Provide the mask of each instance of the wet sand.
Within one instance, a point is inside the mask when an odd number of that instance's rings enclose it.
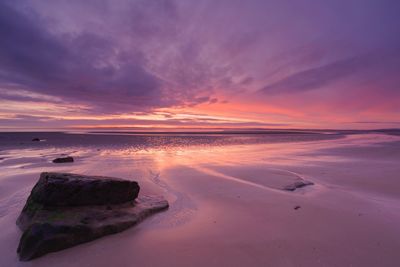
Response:
[[[0,152],[0,215],[0,248],[1,256],[0,266],[400,266],[400,163],[400,136],[373,133],[352,135],[339,139],[296,142],[261,143],[217,145],[196,145],[180,147],[149,147],[131,150],[128,146],[94,148],[90,147],[49,146],[39,147],[5,147]],[[20,232],[14,223],[33,185],[42,171],[63,171],[87,174],[113,176],[140,181],[143,194],[163,194],[171,204],[170,210],[154,216],[132,229],[66,250],[50,254],[30,262],[19,262],[16,253]],[[315,184],[290,192],[281,189],[299,179],[311,181]],[[61,154],[69,154],[77,159],[74,163],[56,165],[50,161]]]

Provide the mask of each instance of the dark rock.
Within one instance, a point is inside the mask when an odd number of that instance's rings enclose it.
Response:
[[[57,158],[53,160],[53,163],[65,163],[74,162],[74,161],[73,157],[68,156],[70,157]]]
[[[134,200],[138,196],[140,188],[136,181],[132,181],[110,177],[92,176],[80,175],[69,173],[57,173],[45,172],[40,175],[39,180],[34,187],[29,198],[39,204],[54,206],[72,206],[95,205],[117,204]]]
[[[137,197],[140,188],[136,182],[106,177],[96,177],[65,173],[42,173],[39,180],[33,189],[20,215],[17,220],[17,224],[23,232],[17,251],[21,261],[30,260],[48,253],[71,247],[75,245],[90,241],[103,236],[120,232],[136,224],[151,214],[168,208],[168,202],[161,197],[147,196]]]
[[[296,189],[304,187],[310,185],[314,185],[314,183],[309,181],[303,180],[297,180],[299,181],[295,181],[295,182],[284,187],[283,189],[287,191],[295,191]]]
[[[39,142],[41,140],[38,138],[33,138],[32,141],[35,142]]]
[[[294,210],[297,210],[301,208],[300,206],[296,206],[295,205]]]
[[[142,196],[133,202],[125,203],[121,205],[116,205],[112,210],[108,210],[101,206],[61,207],[54,209],[47,209],[43,207],[37,210],[31,219],[20,227],[24,232],[21,238],[17,251],[21,261],[27,261],[39,257],[48,253],[58,251],[64,249],[99,238],[103,236],[120,232],[135,225],[152,214],[168,208],[168,202],[162,198],[146,196]]]

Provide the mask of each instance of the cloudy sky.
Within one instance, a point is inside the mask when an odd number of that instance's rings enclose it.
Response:
[[[75,128],[129,128],[133,129],[184,128],[376,128],[400,127],[400,1],[395,0],[108,0],[0,0],[0,129]]]

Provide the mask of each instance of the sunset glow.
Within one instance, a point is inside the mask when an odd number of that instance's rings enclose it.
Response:
[[[307,0],[293,2],[271,1],[212,1],[137,0],[133,1],[18,1],[1,1],[0,8],[0,129],[122,129],[223,129],[318,128],[353,129],[396,128],[400,126],[400,38],[399,4],[395,1],[319,1]]]

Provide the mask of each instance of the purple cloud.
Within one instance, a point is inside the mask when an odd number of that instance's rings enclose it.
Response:
[[[33,16],[29,17],[14,9],[3,2],[0,7],[0,37],[3,41],[0,51],[1,67],[1,73],[0,80],[2,84],[12,83],[18,85],[22,88],[46,94],[90,103],[95,105],[104,106],[108,102],[110,108],[115,105],[152,106],[162,105],[160,82],[158,78],[146,71],[143,67],[143,61],[139,54],[118,52],[113,42],[93,33],[82,33],[75,36],[69,34],[57,35],[50,32],[44,24]]]
[[[390,80],[395,83],[400,84],[400,79],[394,72],[400,69],[400,52],[396,49],[387,49],[384,51],[375,51],[372,53],[356,56],[332,62],[319,66],[300,71],[290,75],[276,82],[267,85],[260,90],[261,93],[271,95],[276,94],[301,92],[318,89],[325,89],[335,83],[345,81],[349,84],[354,84],[358,82],[363,82],[367,79],[371,79],[372,77],[382,85],[385,83],[381,81],[386,79],[386,83]],[[384,90],[391,90],[389,86],[385,86]]]
[[[96,1],[46,0],[40,1],[26,0],[0,1],[0,101],[39,102],[42,95],[47,102],[64,104],[75,103],[87,107],[86,113],[97,114],[114,114],[130,112],[149,112],[158,108],[181,107],[193,107],[200,104],[216,105],[220,103],[253,98],[256,92],[257,100],[269,105],[282,105],[273,97],[285,93],[288,98],[296,98],[301,102],[301,92],[318,91],[330,91],[331,97],[338,103],[344,102],[351,93],[362,91],[371,96],[378,94],[385,96],[378,99],[370,96],[369,101],[392,100],[399,96],[400,48],[400,2],[393,0],[334,0],[264,1],[258,0],[242,1],[222,0],[218,1],[172,0],[102,0]],[[324,99],[322,93],[307,101],[319,102]],[[397,111],[390,107],[392,113]],[[22,92],[35,93],[30,95]]]

